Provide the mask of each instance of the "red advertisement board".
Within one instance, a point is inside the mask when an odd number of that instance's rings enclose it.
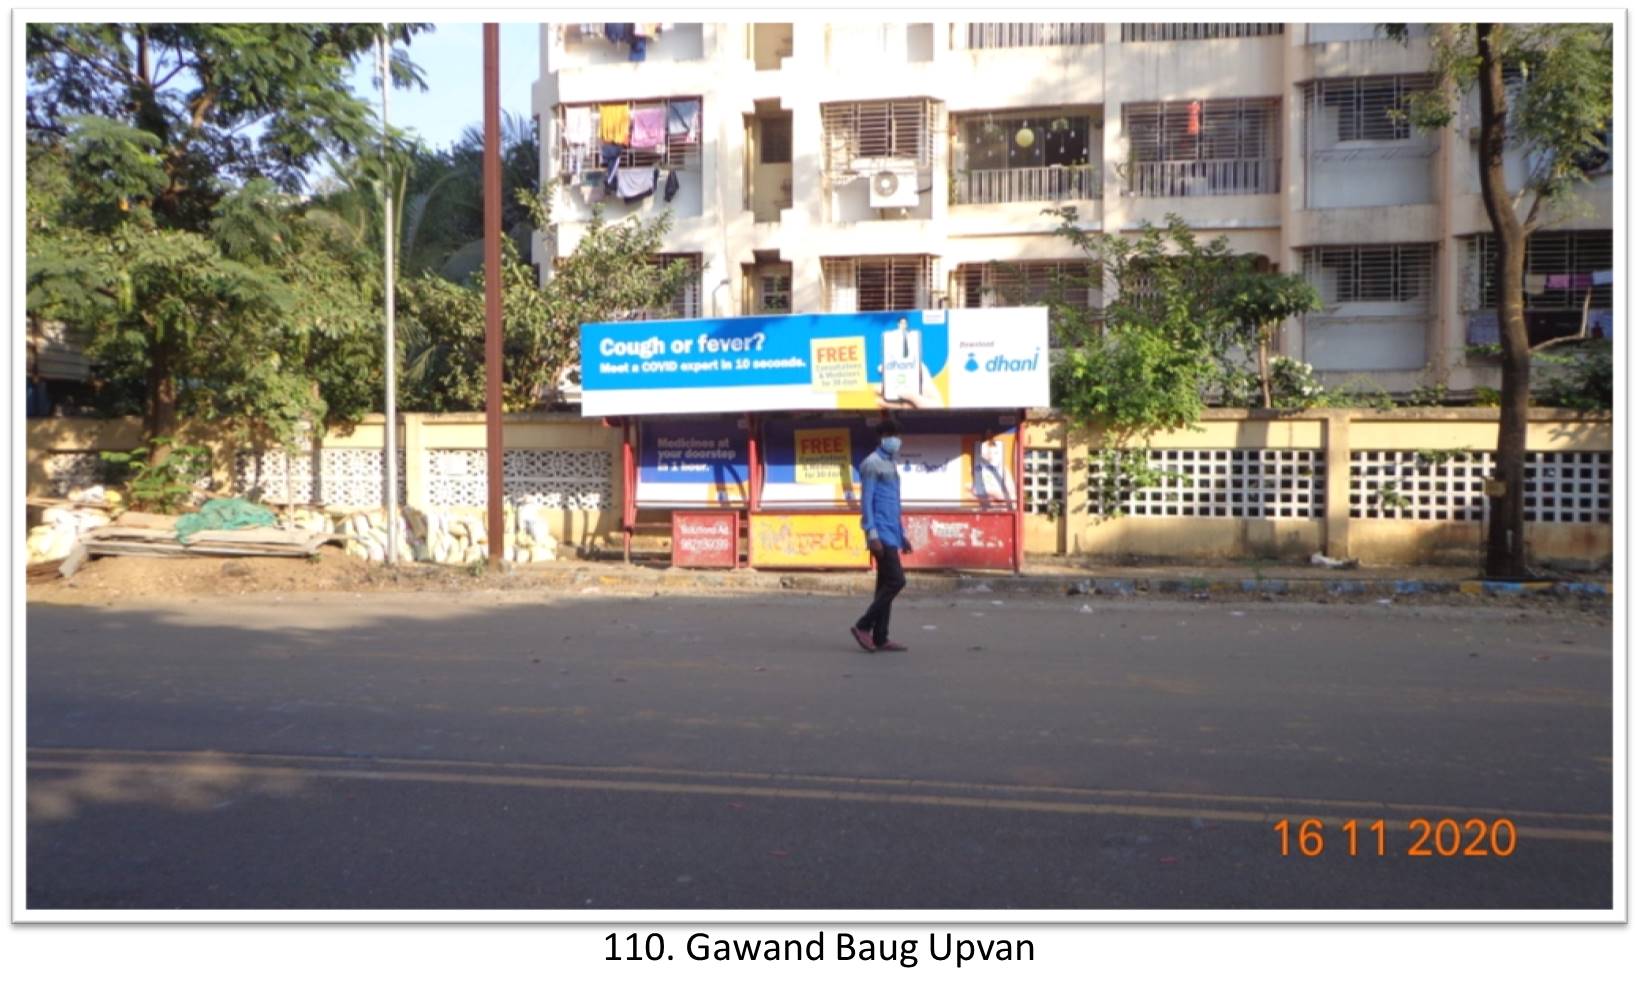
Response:
[[[990,513],[958,512],[943,513],[906,511],[903,515],[905,534],[915,551],[902,558],[905,568],[963,568],[1009,570],[1014,568],[1015,547],[1014,516],[1012,512]]]
[[[672,562],[675,567],[733,568],[738,566],[738,512],[702,511],[679,511],[672,512]]]

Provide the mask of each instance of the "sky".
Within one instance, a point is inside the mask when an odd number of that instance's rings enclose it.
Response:
[[[430,146],[443,147],[454,143],[468,126],[483,126],[483,52],[481,23],[438,22],[435,30],[416,35],[407,49],[412,61],[422,68],[428,91],[394,89],[389,96],[389,123],[396,127],[414,129]],[[500,24],[501,56],[500,102],[503,110],[528,118],[532,115],[531,88],[539,72],[539,23],[518,22]],[[376,66],[372,57],[356,67],[351,80],[353,91],[379,108],[380,90],[371,82]]]

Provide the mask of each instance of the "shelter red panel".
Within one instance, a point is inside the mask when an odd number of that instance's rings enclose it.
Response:
[[[679,511],[672,512],[672,561],[675,566],[704,568],[719,567],[738,567],[738,514],[734,512],[702,511]]]
[[[1013,513],[933,512],[907,512],[903,516],[905,533],[915,552],[903,557],[906,568],[961,568],[1011,570],[1015,565],[1015,523]]]

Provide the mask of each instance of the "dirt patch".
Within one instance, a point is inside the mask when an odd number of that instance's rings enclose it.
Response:
[[[301,592],[393,590],[397,591],[458,590],[537,583],[544,579],[524,576],[478,577],[464,568],[409,563],[394,569],[350,557],[334,546],[326,546],[314,557],[101,557],[88,562],[70,579],[55,578],[29,583],[28,598],[45,601],[90,602],[152,597]]]

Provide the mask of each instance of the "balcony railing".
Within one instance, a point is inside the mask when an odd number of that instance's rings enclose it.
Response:
[[[1128,195],[1142,197],[1182,197],[1278,193],[1279,187],[1279,160],[1275,158],[1252,159],[1198,160],[1138,162],[1130,165],[1126,188]]]
[[[1094,200],[1102,197],[1097,167],[1088,165],[1076,167],[1045,167],[1010,169],[970,170],[958,172],[955,188],[955,204],[993,204],[1074,200]]]
[[[957,25],[955,35],[959,47],[962,41],[966,49],[994,49],[1051,46],[1100,44],[1103,40],[1103,23],[1063,22],[1033,23],[989,22]]]

